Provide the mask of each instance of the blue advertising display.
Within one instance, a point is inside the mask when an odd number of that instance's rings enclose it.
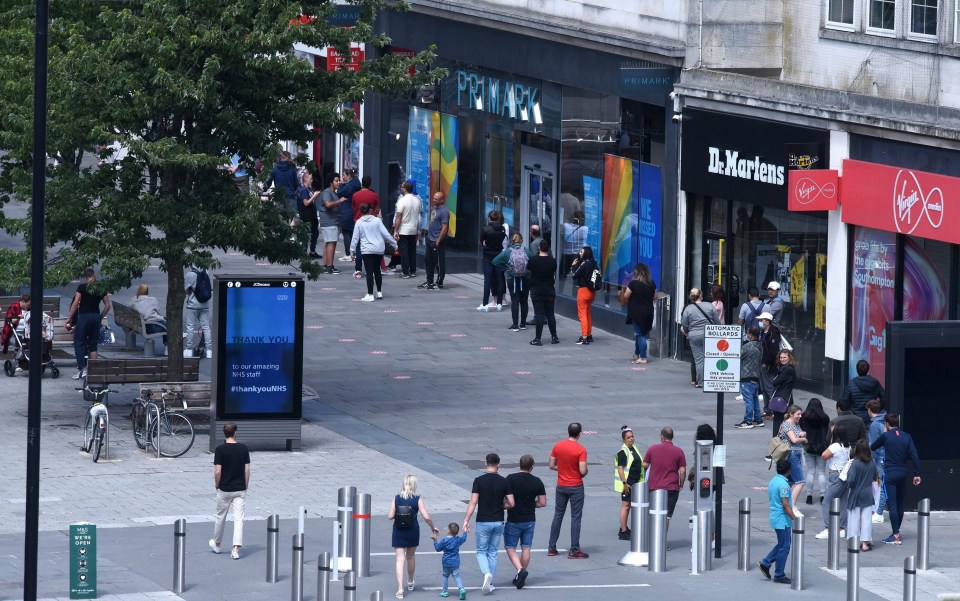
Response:
[[[231,279],[218,277],[218,364],[221,380],[217,389],[217,417],[223,419],[266,418],[299,419],[301,415],[302,383],[303,281],[298,279]]]
[[[429,200],[431,196],[431,155],[433,111],[410,106],[406,162],[408,171],[407,177],[416,183],[415,193],[419,195],[423,202],[422,213],[422,222],[425,228],[429,218]]]
[[[584,226],[587,230],[585,238],[585,245],[591,247],[599,255],[599,250],[601,247],[601,212],[602,182],[600,179],[587,176],[583,176],[584,223]]]
[[[645,263],[649,267],[652,279],[659,288],[663,283],[661,279],[662,271],[662,183],[661,167],[645,163],[639,163],[639,170],[638,261]]]

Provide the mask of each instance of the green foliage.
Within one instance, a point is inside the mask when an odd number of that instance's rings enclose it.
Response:
[[[330,26],[325,19],[336,8],[330,0],[53,0],[49,30],[48,153],[46,203],[47,285],[62,285],[77,277],[84,266],[98,265],[99,280],[109,291],[128,287],[157,259],[168,274],[168,316],[171,331],[179,331],[183,270],[191,266],[216,267],[212,249],[234,249],[271,262],[294,265],[314,279],[321,269],[301,250],[308,233],[301,226],[291,240],[290,213],[278,202],[239,192],[226,166],[234,153],[251,165],[260,157],[269,167],[282,140],[307,145],[319,130],[355,135],[361,129],[343,103],[362,101],[366,92],[391,93],[436,80],[442,73],[425,69],[434,59],[431,50],[411,59],[390,56],[372,59],[390,40],[373,30],[377,12],[386,8],[384,0],[348,0],[361,8],[361,20],[351,28]],[[0,7],[0,149],[0,206],[31,198],[34,13],[31,3],[18,0]],[[319,48],[334,45],[344,52],[356,42],[367,42],[367,61],[359,71],[322,72],[290,52],[297,43]],[[29,256],[24,251],[0,251],[0,288],[28,282]],[[0,227],[29,242],[29,222],[0,216]],[[421,72],[410,78],[410,63],[419,64]],[[172,335],[171,358],[180,340]]]

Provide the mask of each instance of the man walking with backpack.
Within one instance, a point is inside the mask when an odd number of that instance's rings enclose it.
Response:
[[[532,255],[528,249],[523,244],[523,236],[516,232],[511,239],[511,245],[493,259],[494,267],[505,272],[507,279],[507,286],[510,292],[512,325],[507,329],[514,332],[526,329],[528,313],[528,304],[530,273],[528,267],[528,262]]]
[[[763,302],[759,298],[759,289],[755,286],[751,286],[747,293],[749,299],[740,306],[738,323],[742,328],[743,340],[748,341],[747,335],[750,328],[755,326],[760,329],[759,317],[763,310]]]
[[[210,320],[210,301],[212,297],[212,285],[206,269],[192,269],[186,274],[184,283],[186,298],[185,325],[187,334],[184,340],[184,357],[194,357],[193,351],[195,347],[195,333],[198,323],[204,335],[207,358],[212,358],[212,350],[213,344]]]

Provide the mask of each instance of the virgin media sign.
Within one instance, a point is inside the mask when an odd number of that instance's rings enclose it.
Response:
[[[960,243],[960,179],[918,171],[852,160],[843,160],[842,220],[847,223],[952,243]]]
[[[788,211],[828,211],[836,209],[839,198],[839,175],[837,170],[789,170],[788,175]]]

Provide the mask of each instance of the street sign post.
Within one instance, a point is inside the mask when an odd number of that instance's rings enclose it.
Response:
[[[740,325],[705,325],[704,376],[703,392],[716,392],[717,400],[717,448],[723,448],[723,436],[724,392],[737,393],[740,388],[740,357],[742,334]],[[715,547],[715,557],[721,558],[722,522],[722,495],[723,467],[717,465],[715,478],[716,486],[714,518],[715,522],[714,530],[717,543]]]
[[[69,531],[70,557],[70,599],[97,599],[97,593],[96,525],[89,523],[70,524]]]

